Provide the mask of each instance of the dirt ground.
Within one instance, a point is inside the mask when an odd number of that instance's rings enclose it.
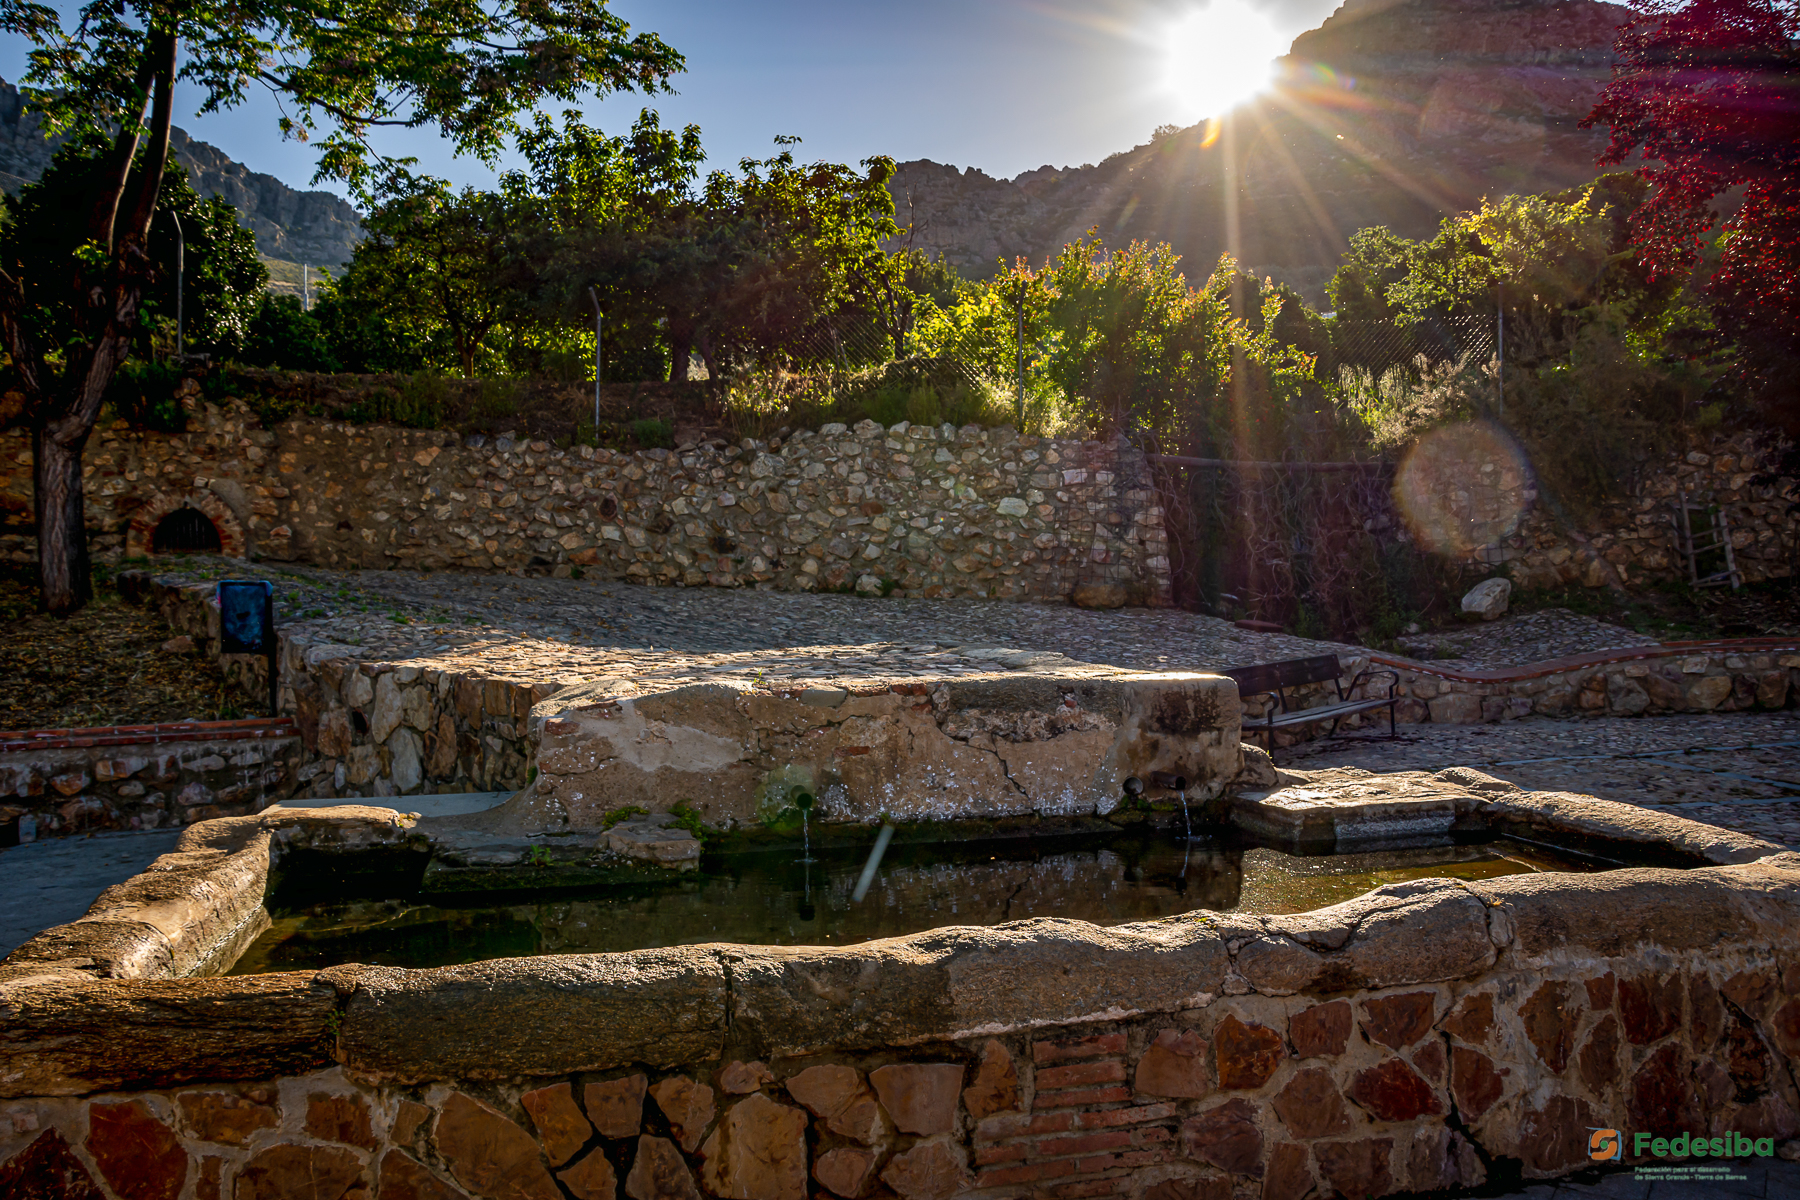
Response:
[[[35,588],[30,579],[0,576],[0,731],[233,718],[260,714],[241,711],[242,700],[227,694],[224,677],[213,662],[161,650],[171,634],[153,612],[124,604],[110,587],[102,584],[96,601],[71,618],[60,620],[39,613]]]

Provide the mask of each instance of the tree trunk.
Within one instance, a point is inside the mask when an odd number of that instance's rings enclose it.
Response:
[[[669,381],[675,383],[689,382],[690,362],[693,352],[694,337],[692,328],[670,320],[666,325],[670,350],[670,364]]]
[[[46,608],[54,615],[68,616],[89,602],[93,597],[82,484],[82,456],[88,434],[85,429],[71,441],[59,441],[54,434],[54,426],[34,428],[33,447],[36,520],[41,594]]]

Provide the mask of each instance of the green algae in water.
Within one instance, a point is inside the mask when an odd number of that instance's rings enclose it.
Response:
[[[416,968],[504,957],[607,952],[715,942],[768,945],[845,945],[947,926],[987,926],[1035,917],[1071,918],[1107,925],[1158,919],[1200,910],[1270,914],[1298,912],[1339,903],[1387,883],[1426,878],[1473,880],[1540,871],[1593,871],[1612,865],[1513,841],[1310,856],[1212,841],[1182,842],[1121,837],[897,846],[890,850],[866,899],[858,905],[851,897],[867,851],[820,851],[814,863],[800,863],[793,851],[708,856],[697,871],[665,883],[504,897],[471,896],[466,904],[405,898],[324,902],[272,913],[273,924],[239,959],[230,974],[312,969],[349,961]]]

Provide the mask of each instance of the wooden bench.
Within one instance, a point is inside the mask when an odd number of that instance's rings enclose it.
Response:
[[[1231,669],[1220,672],[1236,681],[1243,701],[1260,696],[1273,696],[1278,703],[1269,705],[1262,719],[1244,718],[1244,733],[1260,731],[1268,737],[1268,749],[1273,752],[1273,730],[1331,721],[1333,735],[1343,717],[1387,707],[1390,724],[1389,738],[1396,736],[1395,719],[1397,672],[1370,667],[1355,677],[1347,687],[1339,683],[1342,673],[1337,655],[1320,656]],[[1304,709],[1290,709],[1287,689],[1330,681],[1337,690],[1338,701]],[[1387,696],[1357,696],[1357,690],[1373,677],[1383,675],[1390,678]]]

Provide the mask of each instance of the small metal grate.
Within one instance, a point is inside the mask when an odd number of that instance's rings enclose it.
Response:
[[[185,506],[168,514],[157,524],[152,537],[152,553],[187,552],[220,552],[222,545],[219,530],[203,512],[190,506]]]

